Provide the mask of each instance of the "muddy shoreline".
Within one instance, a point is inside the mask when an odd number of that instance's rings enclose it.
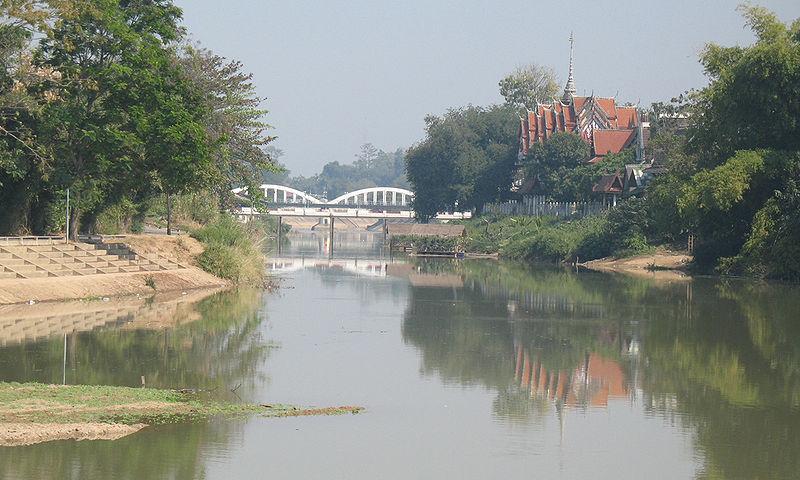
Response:
[[[318,407],[300,407],[278,404],[256,404],[227,402],[205,397],[202,392],[101,386],[0,383],[0,447],[22,446],[60,440],[115,440],[135,433],[151,425],[187,422],[216,417],[236,417],[246,415],[257,415],[265,417],[284,417],[352,414],[360,413],[364,408],[354,406]]]
[[[643,277],[667,280],[685,280],[690,279],[689,266],[693,258],[686,253],[660,249],[653,253],[623,258],[605,258],[577,264],[581,267],[596,271],[626,274]]]

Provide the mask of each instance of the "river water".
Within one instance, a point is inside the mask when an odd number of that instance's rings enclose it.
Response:
[[[388,257],[376,235],[339,234],[332,257],[325,236],[295,236],[268,265],[282,286],[275,294],[247,291],[218,293],[197,301],[192,298],[127,305],[110,302],[91,311],[44,312],[26,320],[31,327],[0,330],[0,381],[36,381],[139,386],[143,375],[149,387],[198,388],[229,400],[322,406],[362,405],[365,413],[335,417],[220,419],[205,422],[154,427],[115,442],[59,442],[0,450],[0,479],[112,479],[428,479],[432,478],[655,479],[797,479],[800,472],[800,290],[794,286],[711,279],[665,281],[480,260],[431,260]]]

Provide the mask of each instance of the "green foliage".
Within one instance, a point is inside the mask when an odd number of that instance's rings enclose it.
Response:
[[[230,215],[220,215],[217,220],[194,231],[192,236],[202,242],[208,244],[217,244],[229,247],[239,247],[247,244],[249,240],[249,236],[243,225],[237,222]]]
[[[557,133],[546,142],[533,145],[525,161],[526,175],[539,179],[536,193],[560,201],[585,201],[590,199],[593,186],[601,176],[623,170],[626,164],[634,163],[635,153],[632,148],[620,153],[608,155],[603,161],[595,164],[589,164],[590,146],[579,136],[572,133]]]
[[[727,212],[734,206],[742,201],[755,175],[763,171],[764,167],[764,152],[743,151],[738,153],[725,163],[711,170],[704,170],[693,176],[690,183],[684,186],[682,194],[678,201],[678,205],[682,213],[690,218],[694,218],[713,211]]]
[[[517,68],[499,82],[500,95],[504,97],[506,104],[522,112],[535,109],[538,102],[544,103],[558,95],[559,88],[556,76],[552,69],[534,64]]]
[[[260,232],[236,221],[230,215],[220,215],[216,221],[192,232],[192,236],[202,242],[206,247],[204,251],[198,258],[198,264],[204,270],[216,276],[230,280],[238,284],[259,284],[263,279],[265,273],[262,253],[256,248],[257,236]]]
[[[138,212],[136,205],[128,199],[123,199],[122,201],[103,210],[96,218],[94,229],[97,232],[104,234],[113,235],[122,234],[130,231],[132,224],[132,219]]]
[[[412,248],[416,253],[421,253],[430,252],[428,253],[439,252],[446,253],[463,251],[463,239],[459,237],[441,237],[429,236],[401,235],[392,237],[392,244],[395,246],[400,246]]]
[[[798,117],[800,110],[800,40],[797,23],[792,26],[784,25],[775,14],[762,7],[742,6],[740,10],[756,36],[756,44],[746,47],[725,47],[710,43],[701,55],[701,61],[711,81],[710,85],[699,93],[696,107],[698,118],[692,137],[692,147],[702,154],[703,167],[713,167],[723,162],[740,150],[770,149],[800,151],[800,123]]]
[[[181,10],[170,1],[56,0],[41,1],[11,0],[0,3],[0,142],[0,202],[16,204],[19,208],[0,212],[0,233],[50,233],[64,225],[52,214],[67,187],[71,194],[71,236],[97,228],[119,232],[134,223],[119,216],[127,201],[136,204],[135,224],[141,229],[142,214],[151,200],[161,195],[212,190],[217,194],[214,205],[224,204],[231,186],[255,185],[262,172],[273,167],[264,148],[270,140],[251,76],[241,72],[241,63],[228,61],[196,47],[178,48],[186,32],[180,25]]]
[[[429,116],[426,120],[427,139],[408,150],[406,157],[406,172],[415,192],[414,210],[419,218],[425,221],[441,211],[472,210],[481,211],[485,203],[506,198],[510,195],[510,187],[516,161],[518,124],[513,108],[507,106],[477,107],[472,106],[448,111],[443,117]]]
[[[632,207],[625,211],[620,208],[612,210],[609,214],[568,221],[559,220],[552,217],[514,217],[482,218],[467,222],[467,241],[466,250],[470,252],[497,253],[506,258],[552,262],[573,261],[577,258],[583,261],[613,256],[627,256],[643,253],[651,250],[644,233],[645,227],[636,215],[636,208]]]
[[[237,187],[247,187],[256,202],[260,201],[261,190],[257,188],[263,173],[277,171],[277,165],[273,162],[268,145],[275,138],[266,134],[272,127],[263,120],[268,111],[261,108],[262,98],[257,95],[252,74],[243,72],[243,64],[238,61],[230,61],[208,50],[185,44],[178,61],[183,72],[201,94],[206,111],[204,126],[207,137],[217,147],[211,152],[214,164],[212,176],[214,180],[211,186],[223,205],[232,202],[230,190]]]

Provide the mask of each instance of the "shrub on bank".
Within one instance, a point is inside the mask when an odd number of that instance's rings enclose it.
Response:
[[[263,281],[264,273],[264,257],[257,247],[259,232],[244,224],[239,223],[229,215],[222,214],[214,221],[192,232],[192,236],[202,242],[206,247],[204,251],[198,258],[198,264],[204,270],[218,277],[227,279],[239,284],[255,284]]]
[[[612,213],[572,220],[562,220],[552,217],[486,217],[465,222],[467,229],[467,251],[471,252],[492,253],[496,252],[507,258],[554,262],[573,261],[577,259],[583,261],[612,256],[624,257],[647,252],[652,249],[647,240],[636,216],[632,216],[629,211],[616,210]]]

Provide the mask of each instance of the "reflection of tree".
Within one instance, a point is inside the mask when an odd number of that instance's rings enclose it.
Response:
[[[629,345],[619,321],[606,316],[599,286],[583,285],[572,274],[558,270],[516,270],[501,264],[462,262],[416,262],[417,271],[435,275],[451,275],[455,272],[464,276],[464,288],[411,288],[402,331],[405,340],[420,349],[422,356],[422,371],[427,374],[436,374],[445,381],[468,385],[481,385],[496,390],[495,413],[513,420],[542,415],[551,410],[549,406],[578,405],[585,396],[587,405],[591,397],[578,383],[582,375],[587,376],[587,359],[618,359],[621,350]],[[566,278],[570,282],[567,288],[562,281]],[[487,264],[495,268],[484,269]]]
[[[54,442],[32,446],[0,449],[0,464],[5,478],[31,479],[36,478],[51,478],[79,480],[89,478],[130,480],[165,478],[204,478],[203,446],[229,442],[232,435],[240,428],[235,420],[212,423],[172,425],[146,429],[132,436],[112,442]]]
[[[169,388],[180,387],[219,388],[215,394],[230,394],[228,390],[242,383],[237,392],[247,398],[249,389],[259,380],[271,346],[257,331],[264,318],[259,311],[263,295],[258,291],[222,292],[199,302],[195,308],[201,319],[172,329],[153,331],[102,330],[74,335],[68,349],[69,383],[128,385],[136,385],[141,375],[146,376],[148,386]],[[134,435],[114,442],[60,442],[10,449],[0,449],[0,463],[4,474],[14,478],[104,478],[127,479],[154,478],[204,478],[203,447],[228,443],[240,430],[240,422],[227,420],[152,427]],[[60,381],[60,373],[63,351],[63,337],[45,341],[0,349],[0,361],[7,376],[10,371],[16,380]]]
[[[800,322],[796,321],[800,303],[797,287],[727,283],[706,279],[671,284],[613,275],[575,274],[562,270],[520,268],[501,263],[467,262],[420,267],[433,273],[458,272],[464,276],[464,289],[411,288],[403,328],[404,339],[420,349],[424,373],[438,375],[445,381],[495,389],[494,414],[512,421],[532,421],[571,406],[602,405],[610,398],[624,396],[632,384],[642,390],[648,411],[681,421],[695,433],[695,440],[706,461],[700,478],[795,478],[800,468]]]
[[[203,300],[194,307],[201,319],[172,329],[154,330],[133,330],[117,329],[78,333],[69,336],[67,352],[67,379],[68,383],[137,386],[144,375],[148,386],[168,388],[186,387],[207,389],[255,381],[259,367],[267,357],[270,345],[256,333],[261,320],[258,313],[262,294],[254,291],[220,293]],[[43,341],[0,349],[0,362],[3,366],[3,380],[52,382],[60,383],[62,370],[63,338],[57,337]]]
[[[696,433],[696,441],[705,453],[706,466],[700,478],[794,478],[800,470],[800,409],[800,377],[797,372],[800,361],[800,325],[796,322],[800,301],[795,288],[780,286],[726,285],[708,281],[696,281],[693,286],[693,301],[689,315],[666,316],[647,325],[644,346],[648,367],[645,374],[645,391],[655,409],[678,414]],[[663,400],[672,397],[674,402]]]

